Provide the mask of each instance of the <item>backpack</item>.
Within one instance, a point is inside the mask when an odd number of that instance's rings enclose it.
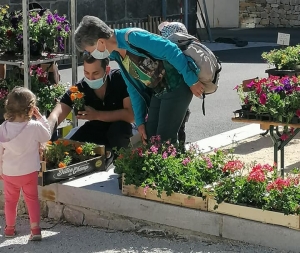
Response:
[[[168,39],[179,47],[185,55],[193,59],[196,64],[200,70],[199,75],[198,73],[199,81],[203,84],[205,88],[204,95],[212,94],[216,91],[218,87],[219,75],[222,69],[221,63],[211,50],[201,43],[200,43],[198,39],[191,35],[183,33],[175,33],[166,38]]]

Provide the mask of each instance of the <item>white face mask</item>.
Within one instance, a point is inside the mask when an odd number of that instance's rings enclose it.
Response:
[[[92,52],[91,53],[92,56],[96,59],[101,59],[99,60],[103,59],[108,58],[110,54],[108,50],[107,51],[106,47],[104,52],[102,52],[97,49],[98,47],[98,40],[96,46],[96,47],[94,51]]]
[[[103,77],[95,80],[91,80],[85,77],[84,78],[85,82],[89,85],[89,87],[93,89],[97,89],[101,88],[104,84],[106,80],[107,77],[106,72]]]

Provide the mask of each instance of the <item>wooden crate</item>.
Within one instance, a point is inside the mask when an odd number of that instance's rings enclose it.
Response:
[[[47,170],[46,163],[45,161],[41,161],[41,168],[39,174],[39,185],[44,186],[55,183],[65,180],[71,179],[83,175],[98,171],[105,171],[105,147],[103,145],[95,147],[95,152],[98,156],[94,158],[74,164],[68,166],[64,168],[60,168],[49,170]],[[70,140],[66,140],[76,146],[76,147],[81,145],[82,143]]]
[[[141,187],[137,187],[133,185],[125,185],[123,182],[122,187],[122,194],[128,196],[144,199],[174,205],[200,210],[207,211],[207,199],[204,200],[203,198],[199,197],[188,196],[188,195],[178,193],[174,193],[170,196],[167,196],[166,192],[162,192],[161,198],[157,197],[157,192],[156,190],[148,189],[145,195],[144,190],[145,189]]]
[[[259,222],[282,226],[294,229],[300,229],[300,216],[294,215],[285,215],[282,213],[269,211],[265,211],[260,209],[226,203],[222,203],[218,205],[218,209],[214,210],[214,206],[217,204],[215,200],[211,198],[208,198],[208,211],[227,215]]]

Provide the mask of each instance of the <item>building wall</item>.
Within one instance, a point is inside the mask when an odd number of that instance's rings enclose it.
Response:
[[[252,28],[257,27],[300,27],[300,0],[240,0],[240,27],[248,27]]]

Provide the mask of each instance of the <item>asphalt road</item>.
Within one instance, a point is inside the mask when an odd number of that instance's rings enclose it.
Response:
[[[0,252],[27,253],[101,253],[168,253],[207,253],[211,252],[220,253],[232,253],[236,252],[251,253],[275,253],[280,251],[271,250],[267,248],[238,242],[209,238],[199,237],[192,239],[180,239],[172,237],[170,238],[163,238],[144,236],[134,233],[124,233],[99,229],[88,227],[78,227],[60,224],[51,229],[47,229],[41,232],[44,238],[42,242],[28,242],[29,232],[29,221],[26,219],[18,219],[17,225],[18,235],[15,239],[5,239],[2,235],[4,221],[2,216],[0,216],[0,228],[1,232],[0,239]],[[42,226],[49,227],[52,225],[42,222]]]
[[[192,113],[186,126],[187,138],[187,142],[192,142],[243,126],[242,124],[231,122],[232,112],[240,107],[239,99],[237,93],[232,89],[243,80],[258,76],[262,77],[267,75],[263,72],[269,67],[261,60],[261,53],[273,49],[270,47],[262,47],[260,48],[253,48],[219,51],[215,52],[219,57],[222,62],[223,69],[221,73],[219,84],[219,88],[216,93],[207,96],[205,100],[206,116],[203,116],[202,111],[202,100],[194,97],[191,103],[190,109]],[[62,81],[67,82],[71,82],[71,69],[65,69],[60,71],[62,76]],[[83,68],[81,65],[78,69],[78,78],[83,78]],[[112,67],[117,67],[117,64],[113,62]]]

